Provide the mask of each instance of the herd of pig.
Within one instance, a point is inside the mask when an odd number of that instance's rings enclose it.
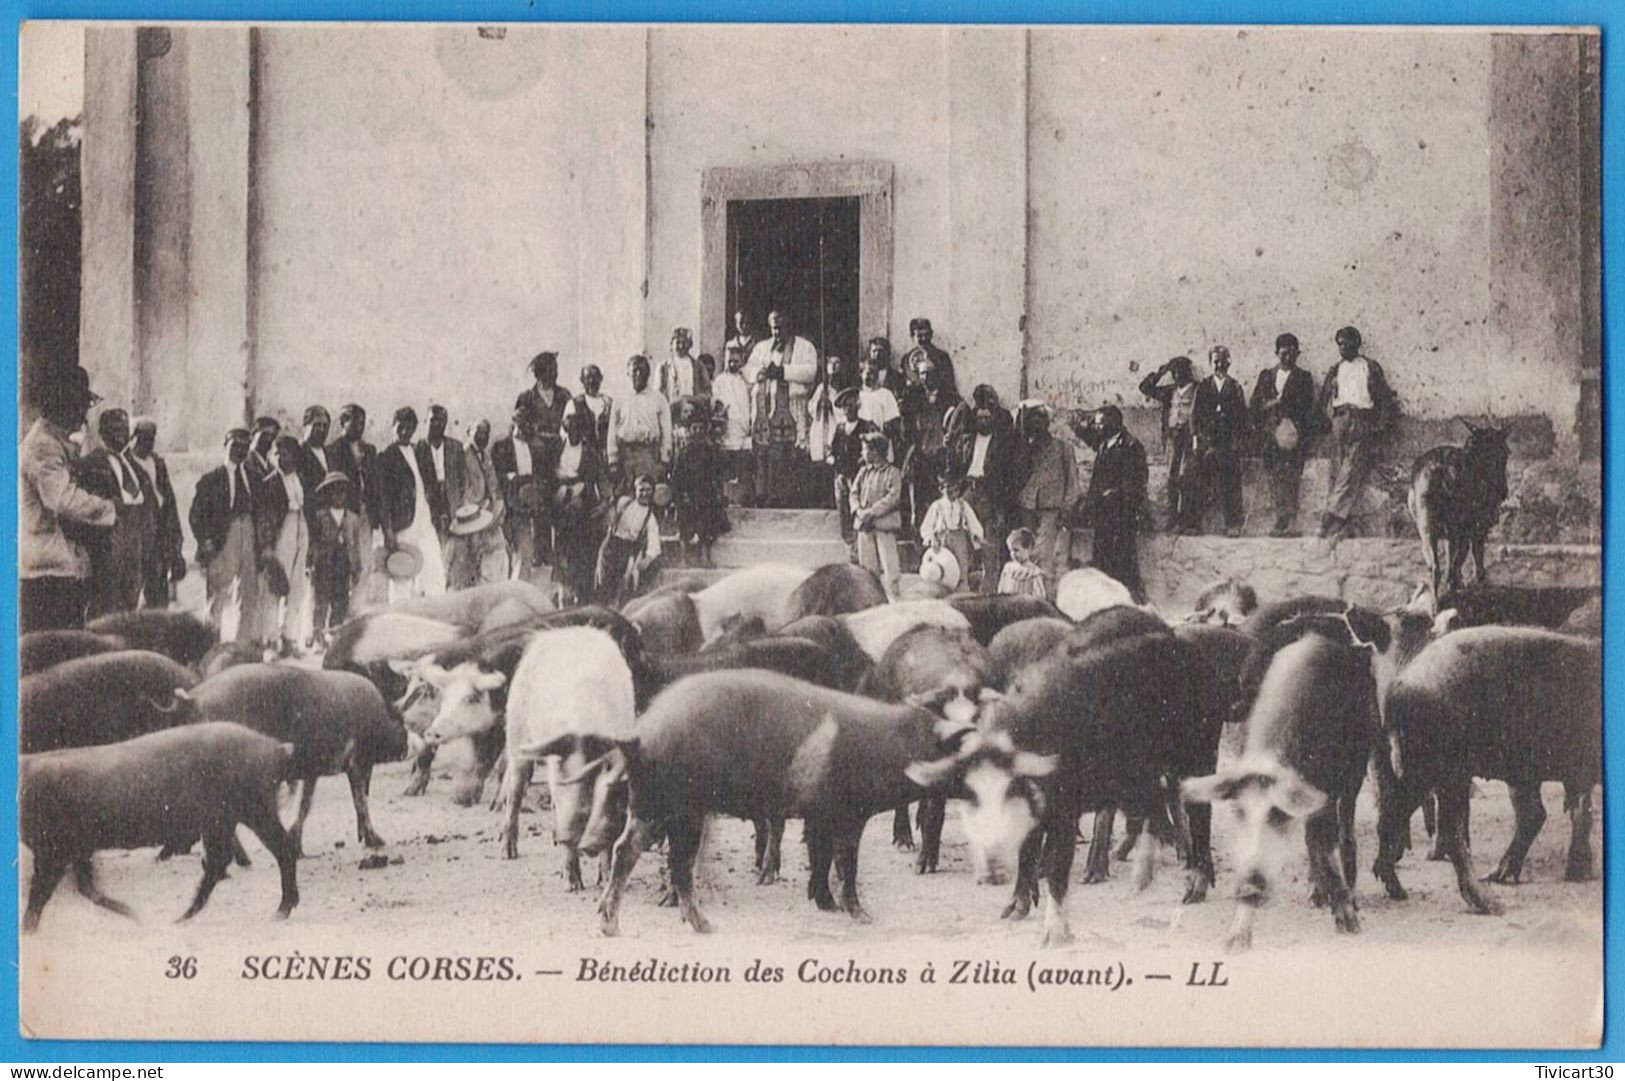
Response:
[[[1173,843],[1186,866],[1185,903],[1202,902],[1213,885],[1212,805],[1235,813],[1233,948],[1244,948],[1301,821],[1316,905],[1330,906],[1338,931],[1356,932],[1354,802],[1370,773],[1380,809],[1374,872],[1391,898],[1405,898],[1397,872],[1418,807],[1473,912],[1499,911],[1475,877],[1469,846],[1468,799],[1475,776],[1507,782],[1516,832],[1489,881],[1516,882],[1543,818],[1541,782],[1562,782],[1571,825],[1567,877],[1591,877],[1592,791],[1602,773],[1599,591],[1475,586],[1382,611],[1316,595],[1259,604],[1244,582],[1217,582],[1182,620],[1170,621],[1096,570],[1073,570],[1060,581],[1055,605],[1032,597],[964,595],[889,603],[873,574],[848,564],[810,570],[763,564],[706,584],[680,579],[617,610],[591,606],[556,611],[542,592],[517,581],[428,598],[355,618],[335,635],[320,668],[254,662],[184,612],[142,612],[107,618],[82,631],[27,634],[20,644],[20,835],[34,857],[23,930],[30,932],[65,872],[96,905],[128,913],[96,885],[95,852],[159,846],[161,859],[203,843],[203,876],[184,919],[200,911],[232,860],[247,862],[235,828],[247,826],[279,863],[282,918],[295,907],[302,832],[318,777],[346,775],[361,843],[384,846],[368,811],[373,766],[411,757],[410,796],[427,791],[437,750],[464,742],[453,799],[472,804],[499,770],[503,855],[518,858],[519,818],[536,765],[545,765],[555,842],[566,849],[569,888],[584,889],[580,856],[600,857],[600,931],[615,935],[627,879],[646,848],[664,842],[672,900],[695,931],[710,929],[694,893],[694,869],[707,816],[732,815],[755,823],[757,881],[778,878],[785,820],[802,819],[812,903],[868,921],[859,893],[858,848],[867,821],[892,810],[894,842],[917,847],[916,870],[936,871],[948,800],[956,800],[978,881],[1013,883],[1004,917],[1022,919],[1043,899],[1043,944],[1068,942],[1067,896],[1081,815],[1095,812],[1083,882],[1105,879],[1116,812],[1122,811],[1138,884],[1149,882],[1157,843]],[[1240,725],[1239,752],[1218,768],[1225,726]],[[291,829],[278,812],[285,784],[301,790]]]

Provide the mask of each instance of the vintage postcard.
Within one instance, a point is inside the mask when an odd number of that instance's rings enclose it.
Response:
[[[29,23],[21,30],[19,1004],[24,1037],[210,1040],[1588,1048],[1603,1032],[1599,34],[1589,29]]]

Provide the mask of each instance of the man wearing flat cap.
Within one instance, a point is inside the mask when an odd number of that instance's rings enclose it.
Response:
[[[225,607],[236,589],[239,613],[235,640],[242,644],[255,644],[259,633],[260,613],[260,582],[256,567],[252,486],[246,466],[251,439],[248,429],[234,428],[226,432],[222,464],[199,478],[189,512],[189,523],[197,545],[197,561],[204,575],[211,624],[220,631]]]
[[[40,414],[24,436],[19,451],[21,500],[19,550],[19,631],[24,632],[82,627],[89,598],[90,559],[84,543],[90,535],[107,531],[114,525],[117,511],[112,501],[90,493],[76,480],[77,452],[68,437],[84,427],[89,407],[99,398],[90,391],[88,373],[77,364],[46,379],[39,395]]]

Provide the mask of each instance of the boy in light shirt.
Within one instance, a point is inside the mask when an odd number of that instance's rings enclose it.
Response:
[[[712,383],[711,391],[713,399],[726,407],[726,423],[721,444],[728,477],[743,486],[750,485],[753,469],[751,456],[753,420],[751,387],[742,374],[747,357],[744,349],[731,344],[727,349],[725,360],[726,369]]]

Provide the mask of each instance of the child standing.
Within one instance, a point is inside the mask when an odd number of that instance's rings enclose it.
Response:
[[[729,346],[725,358],[726,369],[712,382],[712,396],[715,401],[726,408],[726,425],[720,447],[727,464],[727,477],[741,487],[741,502],[748,502],[753,469],[751,459],[753,417],[751,388],[741,373],[746,361],[745,351],[737,346]]]
[[[970,581],[977,563],[973,558],[973,550],[981,548],[985,542],[984,529],[975,512],[965,500],[967,481],[963,476],[943,475],[938,479],[943,494],[930,505],[920,526],[920,540],[934,550],[945,548],[954,555],[970,588],[976,588],[978,582]]]
[[[853,481],[851,495],[854,527],[857,532],[858,564],[881,577],[888,599],[897,599],[900,574],[897,534],[901,527],[900,505],[902,490],[902,472],[888,461],[889,440],[882,434],[869,434],[864,439],[864,463]]]
[[[688,438],[674,457],[671,479],[675,496],[676,526],[685,565],[689,565],[688,548],[690,536],[698,550],[698,566],[712,567],[711,545],[720,533],[724,516],[724,500],[722,489],[723,462],[713,437],[715,420],[711,400],[702,398],[681,399]]]
[[[1029,595],[1043,598],[1047,597],[1043,570],[1034,559],[1036,536],[1032,530],[1027,528],[1018,528],[1009,534],[1006,542],[1012,557],[1003,567],[998,590],[999,594]]]
[[[317,485],[314,494],[316,509],[312,519],[310,546],[310,574],[313,590],[313,610],[312,633],[317,647],[325,648],[330,632],[347,620],[352,565],[350,543],[355,530],[351,511],[347,509],[350,482],[346,474],[330,470]]]

